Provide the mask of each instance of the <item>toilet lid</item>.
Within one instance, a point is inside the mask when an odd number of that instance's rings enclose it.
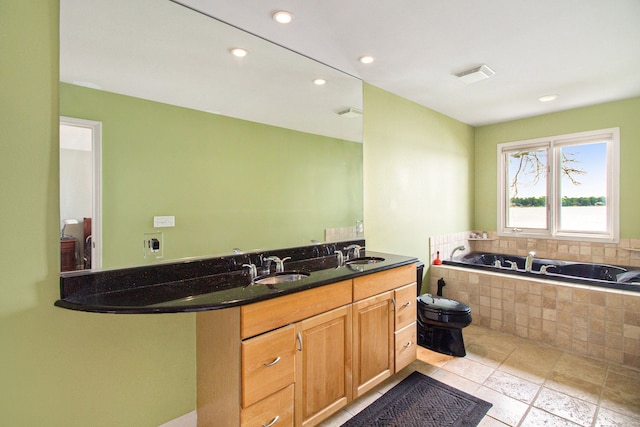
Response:
[[[441,297],[435,297],[430,294],[425,294],[418,297],[419,304],[420,302],[423,308],[429,310],[445,312],[458,313],[469,313],[471,308],[467,305],[458,301]]]

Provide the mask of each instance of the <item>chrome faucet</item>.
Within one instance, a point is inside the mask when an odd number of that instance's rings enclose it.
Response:
[[[246,267],[249,268],[249,275],[252,282],[257,276],[257,270],[255,265],[253,264],[243,264],[242,267]]]
[[[283,272],[284,270],[284,261],[291,259],[291,257],[286,257],[282,259],[276,256],[270,256],[264,259],[268,262],[272,261],[275,262],[276,266],[276,272]]]
[[[344,263],[344,257],[342,251],[338,250],[334,251],[335,255],[336,253],[338,266],[342,266]]]
[[[461,245],[453,249],[452,253],[451,251],[450,259],[452,260],[455,253],[459,250],[463,251],[467,248],[463,245]]]
[[[518,270],[518,267],[516,262],[509,260],[504,260],[506,261],[504,262],[509,264],[509,269],[516,271]]]
[[[525,272],[531,272],[533,263],[533,259],[536,253],[534,251],[530,251],[527,256],[525,262]]]
[[[360,246],[356,244],[352,244],[344,248],[345,251],[346,249],[346,258],[347,260],[351,259],[350,254],[351,251],[353,251],[353,258],[358,258],[361,256],[360,251],[365,248]]]

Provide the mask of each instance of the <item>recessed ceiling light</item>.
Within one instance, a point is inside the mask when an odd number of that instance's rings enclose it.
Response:
[[[360,56],[359,61],[364,64],[369,64],[374,62],[375,60],[376,59],[372,56],[368,55],[365,55],[361,57]]]
[[[323,78],[315,78],[313,81],[314,84],[320,86],[324,85],[328,82]]]
[[[230,52],[231,54],[237,57],[243,57],[247,56],[248,53],[247,50],[246,50],[242,48],[234,48],[230,50]]]
[[[272,16],[273,19],[277,22],[283,24],[287,24],[291,22],[293,18],[292,14],[290,12],[284,11],[276,11]]]
[[[556,94],[552,94],[548,95],[545,95],[538,98],[539,101],[542,102],[549,102],[553,101],[558,98],[558,95]]]

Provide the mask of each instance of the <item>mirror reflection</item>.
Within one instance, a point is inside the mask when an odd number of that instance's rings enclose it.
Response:
[[[362,110],[362,84],[357,79],[175,3],[144,0],[101,0],[97,1],[61,0],[60,115],[98,122],[102,127],[102,183],[100,200],[102,208],[88,217],[102,220],[101,252],[104,269],[228,253],[236,246],[246,250],[294,246],[325,239],[325,229],[353,226],[362,216],[362,117],[350,118],[337,114],[347,109]],[[153,217],[174,217],[173,226],[157,227]],[[241,46],[249,52],[245,58],[232,57],[229,50]],[[76,219],[82,224],[86,215],[61,213],[61,220]],[[155,238],[162,250],[150,252],[148,242]],[[328,81],[323,87],[312,84],[318,76]]]

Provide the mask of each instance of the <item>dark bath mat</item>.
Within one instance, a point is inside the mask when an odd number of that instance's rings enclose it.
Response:
[[[458,427],[477,426],[492,405],[491,404],[422,374],[418,372],[414,372],[366,408],[344,424],[343,427],[393,427],[438,427],[453,426]]]

